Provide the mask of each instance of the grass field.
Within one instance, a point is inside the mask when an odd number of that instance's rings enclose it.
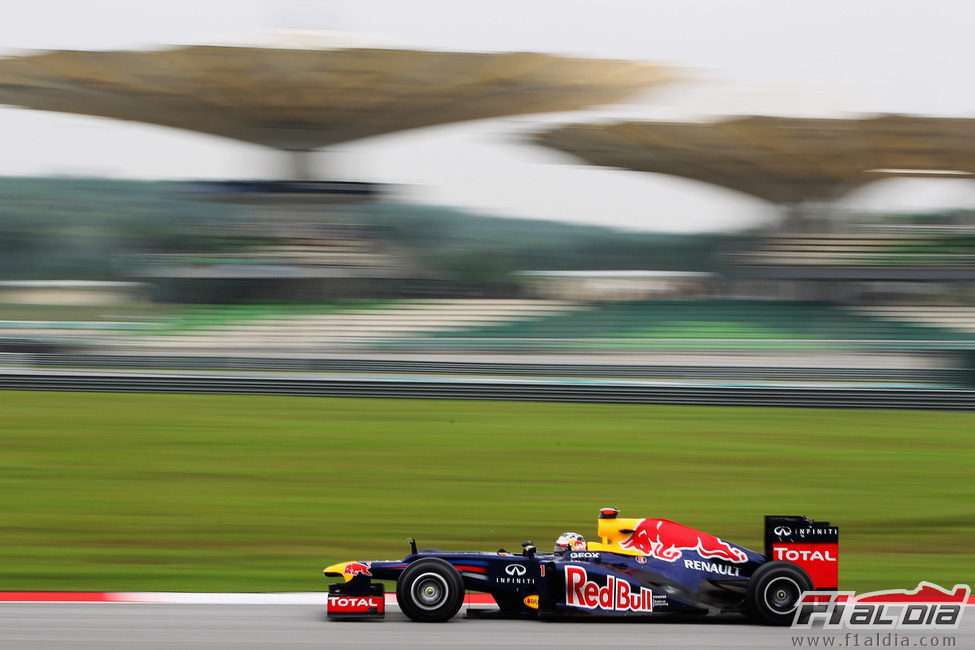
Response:
[[[565,529],[593,536],[598,507],[618,506],[624,516],[668,517],[762,551],[763,514],[807,514],[841,526],[841,588],[913,587],[921,579],[948,585],[975,582],[975,414],[911,411],[863,411],[222,396],[0,392],[0,589],[315,591],[326,587],[320,568],[336,560],[402,558],[410,535],[422,546],[491,550],[533,538],[543,550]]]

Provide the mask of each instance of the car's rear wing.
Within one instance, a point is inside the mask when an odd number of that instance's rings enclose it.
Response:
[[[778,560],[791,562],[803,568],[809,576],[816,590],[838,589],[838,526],[832,526],[827,522],[817,522],[803,516],[765,516],[765,555],[767,560]]]

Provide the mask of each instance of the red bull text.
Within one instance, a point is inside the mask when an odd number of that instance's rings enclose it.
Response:
[[[589,609],[599,609],[607,611],[634,612],[653,612],[652,591],[640,586],[636,592],[627,580],[610,575],[606,579],[606,586],[601,586],[590,580],[585,568],[576,566],[565,566],[566,602],[568,606]]]

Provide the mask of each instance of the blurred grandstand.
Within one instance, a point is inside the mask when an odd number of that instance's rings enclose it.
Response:
[[[707,123],[631,122],[568,125],[534,135],[535,142],[564,151],[592,164],[678,176],[724,187],[773,203],[781,208],[782,220],[771,230],[754,234],[729,254],[724,296],[855,303],[880,300],[971,301],[975,270],[973,262],[975,215],[968,211],[914,218],[885,215],[852,215],[836,208],[837,201],[851,191],[878,180],[896,177],[975,178],[975,150],[968,144],[975,133],[974,119],[886,115],[851,119],[811,119],[754,116]]]
[[[289,241],[268,224],[172,193],[181,186],[111,181],[126,188],[135,204],[156,206],[140,218],[153,223],[169,209],[200,210],[206,218],[183,220],[154,234],[162,242],[184,241],[184,250],[147,252],[147,241],[124,233],[144,231],[138,222],[102,223],[95,230],[117,242],[115,259],[75,257],[72,274],[90,276],[99,269],[111,276],[100,282],[54,283],[19,280],[0,285],[0,341],[9,362],[44,364],[359,370],[590,374],[617,376],[859,380],[959,384],[971,382],[971,350],[975,349],[975,310],[965,302],[965,281],[938,277],[924,294],[905,292],[897,281],[885,290],[876,275],[944,271],[953,255],[969,260],[968,239],[920,230],[863,239],[873,225],[861,218],[857,232],[827,234],[758,233],[734,236],[671,236],[625,233],[591,227],[484,217],[383,203],[349,205],[339,211],[345,221],[308,222],[307,237]],[[811,269],[798,280],[823,287],[822,273],[834,266],[848,275],[861,266],[872,275],[814,300],[796,300],[790,277],[748,275],[758,268]],[[24,183],[65,200],[67,220],[85,181],[8,181],[0,185]],[[447,250],[466,263],[479,256],[506,261],[482,274],[463,274],[442,260]],[[57,254],[63,242],[44,234],[20,241],[38,258]],[[9,187],[0,228],[14,228],[11,211],[31,222],[31,205],[13,200]],[[613,263],[667,267],[662,271],[612,271]],[[28,275],[32,266],[7,260],[6,275]],[[295,217],[285,229],[291,238],[303,222]],[[938,221],[929,215],[905,220],[931,224]],[[957,226],[966,221],[954,213],[945,217]],[[110,192],[115,209],[129,205]],[[184,296],[183,303],[162,299],[176,293]],[[924,247],[953,247],[928,253]],[[101,212],[89,196],[89,209]]]
[[[532,136],[535,141],[593,164],[680,176],[744,192],[782,207],[782,222],[766,232],[680,237],[485,217],[391,202],[380,184],[312,180],[308,152],[334,143],[410,128],[477,118],[576,108],[614,100],[667,79],[661,69],[644,64],[523,54],[478,54],[375,49],[173,48],[158,52],[57,52],[0,60],[0,101],[27,107],[136,120],[224,136],[290,152],[291,180],[172,184],[85,180],[7,179],[0,184],[0,304],[0,360],[30,364],[332,369],[440,367],[465,372],[539,372],[680,377],[885,380],[944,384],[975,383],[975,222],[970,211],[908,217],[844,214],[835,209],[836,198],[881,177],[922,175],[975,175],[974,120],[889,116],[839,120],[750,117],[711,123],[635,122],[566,125]]]

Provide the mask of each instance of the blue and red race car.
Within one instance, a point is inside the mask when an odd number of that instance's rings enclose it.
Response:
[[[837,589],[838,582],[838,527],[799,516],[765,516],[765,555],[666,519],[620,518],[616,508],[601,509],[597,525],[598,542],[559,540],[554,553],[540,553],[527,541],[521,553],[495,552],[451,552],[432,549],[417,550],[415,540],[408,556],[397,561],[354,561],[331,565],[324,570],[325,576],[342,576],[345,581],[330,585],[326,612],[331,619],[382,618],[384,614],[384,584],[374,580],[395,580],[398,605],[414,621],[440,622],[449,620],[460,610],[467,590],[491,594],[503,617],[651,617],[661,614],[708,615],[738,612],[770,625],[789,625],[802,591]]]

